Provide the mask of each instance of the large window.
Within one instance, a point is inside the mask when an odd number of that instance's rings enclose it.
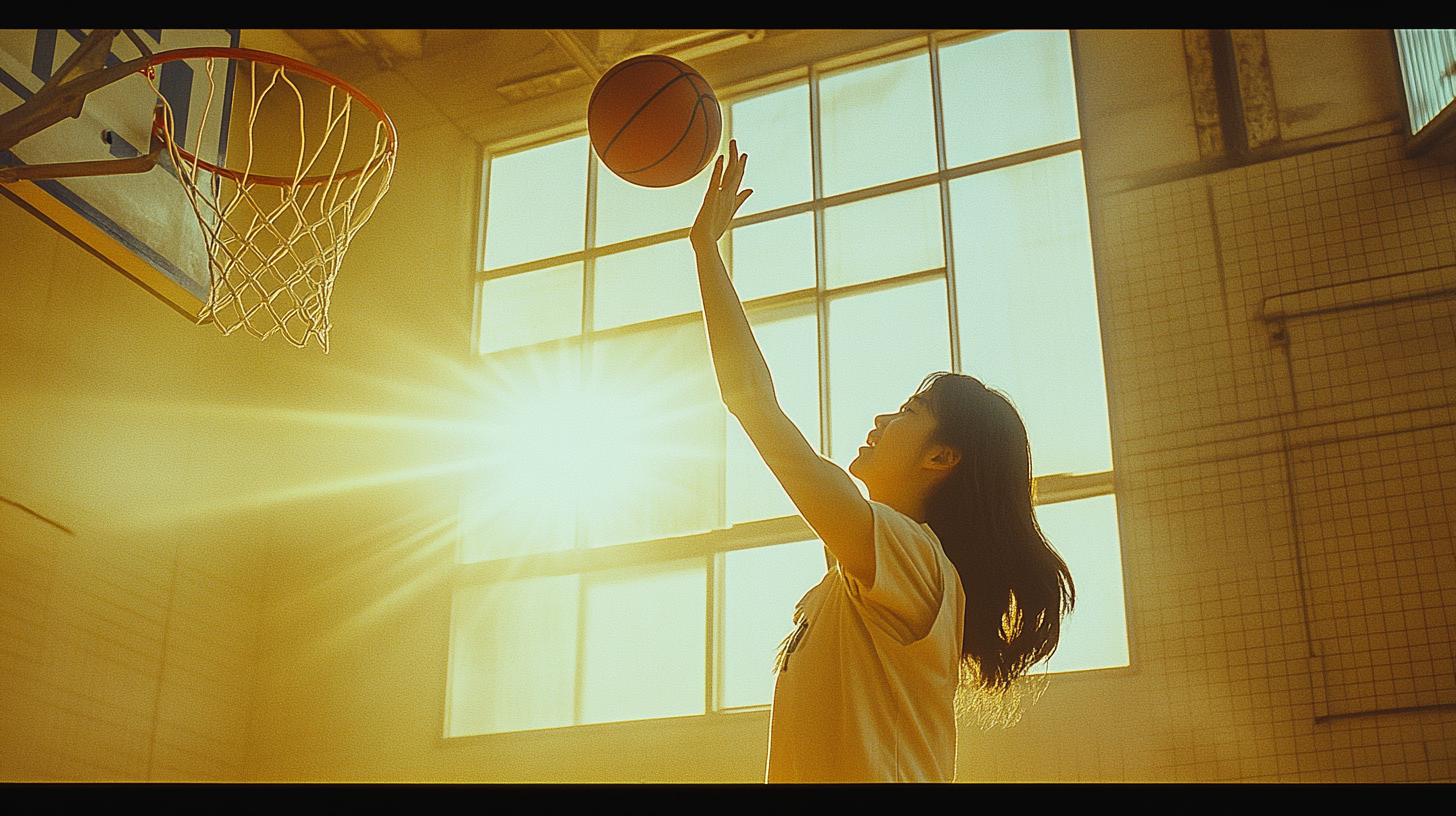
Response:
[[[824,552],[718,398],[702,322],[687,231],[705,189],[707,172],[680,187],[653,191],[628,185],[598,165],[583,134],[488,155],[476,340],[482,364],[480,481],[464,501],[454,601],[447,735],[454,736],[716,712],[769,703],[775,647],[790,630],[793,605],[825,572]],[[1073,569],[1079,596],[1052,668],[1062,672],[1127,664],[1127,645],[1106,401],[1069,42],[1065,32],[1018,32],[945,41],[930,39],[722,92],[726,132],[750,155],[745,185],[755,190],[724,242],[725,258],[770,366],[783,408],[825,455],[846,466],[879,414],[893,410],[934,370],[965,371],[1010,394],[1027,422],[1037,471],[1038,520]]]
[[[1456,100],[1456,29],[1440,29],[1422,30],[1396,29],[1394,33],[1407,102],[1410,134],[1417,135]]]

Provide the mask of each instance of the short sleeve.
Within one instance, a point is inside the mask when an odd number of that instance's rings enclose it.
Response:
[[[876,568],[874,586],[868,589],[859,581],[841,570],[850,598],[868,622],[888,633],[901,645],[908,645],[925,637],[931,630],[942,603],[944,588],[938,542],[923,526],[888,506],[870,501],[875,526],[874,537]]]

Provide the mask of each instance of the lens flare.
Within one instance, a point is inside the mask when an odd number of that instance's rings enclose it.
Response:
[[[461,510],[466,522],[462,561],[496,559],[582,546],[598,546],[706,531],[723,526],[724,437],[726,416],[717,395],[700,322],[683,323],[595,342],[591,370],[584,370],[578,345],[568,343],[529,350],[494,361],[493,386],[485,391],[476,439],[479,478]]]

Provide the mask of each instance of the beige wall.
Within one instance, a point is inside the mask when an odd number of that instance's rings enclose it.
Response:
[[[0,512],[0,779],[752,780],[762,778],[768,717],[762,712],[457,739],[442,739],[457,463],[451,423],[470,420],[469,332],[478,148],[392,74],[378,73],[364,87],[394,114],[404,148],[393,189],[352,250],[335,290],[330,355],[199,328],[5,199],[0,209],[0,495],[70,527],[70,535],[4,503]],[[1398,84],[1386,32],[1265,32],[1281,140],[1248,166],[1215,168],[1200,159],[1180,32],[1080,32],[1076,52],[1116,461],[1133,665],[1054,679],[1042,700],[1010,731],[961,731],[960,779],[1451,779],[1456,720],[1451,648],[1456,572],[1446,506],[1453,503],[1453,324],[1448,290],[1456,280],[1456,168],[1400,155]]]
[[[248,779],[251,758],[291,717],[322,723],[314,696],[339,690],[349,678],[333,673],[293,710],[287,688],[307,670],[291,647],[305,630],[331,638],[336,646],[391,640],[370,629],[377,617],[393,627],[401,573],[391,559],[410,547],[410,565],[430,551],[413,527],[382,554],[368,551],[375,525],[418,520],[448,488],[453,438],[445,424],[468,410],[458,368],[469,357],[477,149],[453,129],[415,113],[400,122],[405,150],[391,195],[358,240],[334,289],[330,354],[192,325],[166,304],[6,199],[0,200],[0,498],[0,553],[0,779]],[[408,109],[387,86],[379,89],[385,103]],[[308,607],[322,594],[329,611],[314,617]],[[17,503],[71,530],[69,534],[18,508]],[[363,619],[346,617],[361,604],[371,610]],[[328,734],[317,745],[337,746]]]
[[[0,779],[232,778],[243,774],[259,605],[252,541],[215,525],[210,477],[220,472],[208,447],[228,441],[213,429],[207,381],[228,358],[219,341],[188,324],[179,314],[6,199],[0,201],[0,494],[0,587]]]
[[[1456,729],[1456,668],[1452,662],[1452,531],[1444,510],[1456,497],[1451,398],[1453,347],[1451,289],[1456,282],[1451,216],[1456,209],[1456,167],[1402,156],[1398,77],[1388,32],[1265,32],[1265,39],[1281,138],[1240,168],[1209,172],[1216,162],[1198,163],[1186,107],[1167,72],[1182,55],[1178,33],[1083,33],[1077,39],[1096,258],[1114,437],[1132,648],[1131,669],[1059,681],[1010,741],[1040,751],[998,754],[1002,737],[986,738],[986,753],[966,769],[979,778],[1449,780]],[[1086,746],[1056,748],[1070,730],[1093,735]],[[1025,764],[1033,756],[1052,757],[1053,770]]]

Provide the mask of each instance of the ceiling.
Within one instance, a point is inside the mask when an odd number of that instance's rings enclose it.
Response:
[[[922,35],[924,30],[688,29],[552,29],[470,30],[455,29],[286,29],[244,31],[245,46],[286,53],[317,65],[358,86],[380,72],[395,72],[463,133],[486,145],[581,120],[595,77],[621,59],[645,53],[664,53],[692,63],[714,87],[723,88],[751,78]]]

